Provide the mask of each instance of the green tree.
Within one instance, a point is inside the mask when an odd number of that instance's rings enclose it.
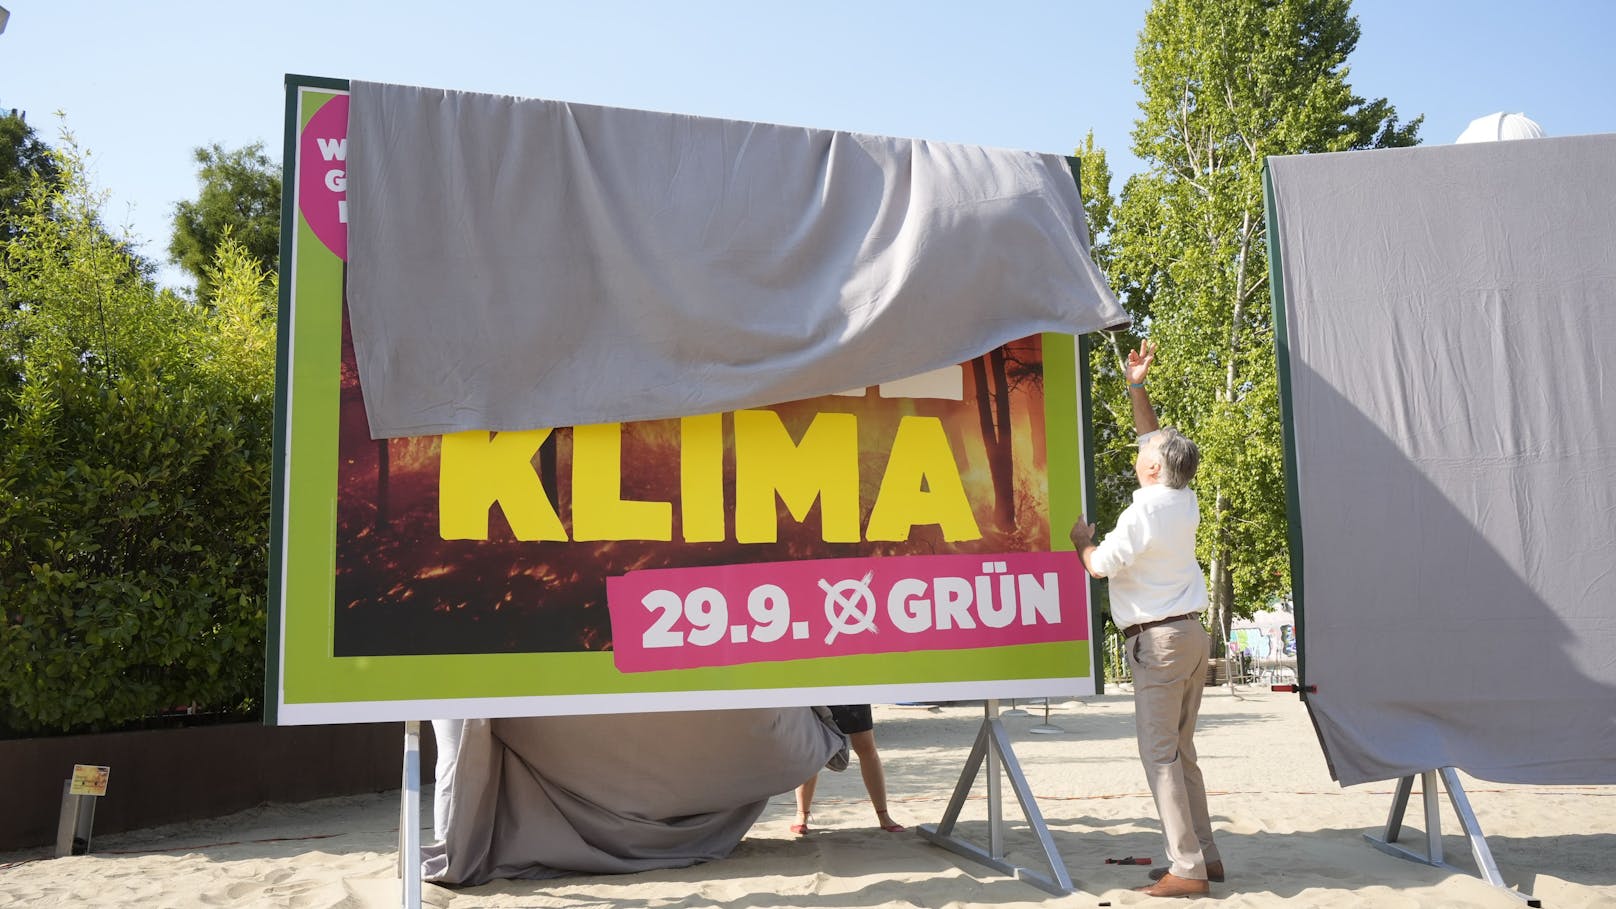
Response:
[[[26,198],[32,180],[37,178],[53,184],[57,179],[57,169],[48,145],[38,138],[34,129],[16,111],[0,112],[0,212],[14,212]],[[13,236],[12,218],[4,218],[0,223],[0,242],[9,242]]]
[[[169,248],[170,260],[190,273],[196,281],[196,298],[206,302],[213,296],[209,270],[221,243],[227,235],[240,244],[262,274],[275,274],[278,262],[281,209],[281,182],[279,166],[265,154],[262,142],[229,151],[217,143],[194,151],[201,191],[196,200],[176,203],[174,217],[174,232]]]
[[[1152,396],[1167,423],[1177,425],[1201,445],[1204,457],[1196,483],[1208,511],[1199,539],[1200,556],[1208,567],[1214,617],[1226,640],[1231,619],[1288,592],[1282,448],[1260,177],[1265,156],[1413,145],[1422,117],[1402,126],[1387,99],[1365,100],[1352,92],[1347,61],[1361,34],[1348,0],[1156,0],[1147,13],[1137,50],[1138,82],[1145,93],[1132,136],[1134,152],[1148,168],[1128,181],[1114,212],[1107,273],[1136,322],[1164,351],[1152,376]]]
[[[57,233],[67,232],[68,226],[57,222],[51,200],[59,198],[63,179],[58,156],[18,114],[0,115],[0,244],[10,244],[24,230]],[[86,222],[87,226],[101,235],[101,247],[113,247],[130,265],[137,278],[150,278],[155,272],[155,266],[136,252],[130,239],[107,230],[101,222],[99,203]],[[5,284],[0,280],[0,292],[6,308],[13,310],[28,304],[27,300],[5,292]],[[61,249],[60,241],[52,247],[50,241],[38,236],[32,241],[36,247]],[[46,203],[44,210],[29,214],[31,205],[35,206]],[[64,120],[63,137],[71,141],[62,113],[56,116]]]
[[[207,308],[156,288],[126,243],[108,235],[98,220],[104,197],[91,190],[77,143],[66,133],[56,155],[57,185],[37,181],[8,220],[17,231],[0,258],[0,283],[10,304],[0,314],[0,547],[0,730],[15,733],[116,728],[182,708],[240,714],[253,710],[261,693],[273,383],[274,290],[239,244],[224,240],[209,273],[215,304]]]
[[[1090,425],[1094,458],[1096,501],[1085,505],[1085,517],[1103,527],[1111,527],[1130,501],[1136,482],[1132,467],[1136,450],[1131,410],[1121,367],[1127,350],[1137,346],[1143,327],[1137,320],[1128,330],[1090,335],[1088,354],[1093,408]],[[1092,130],[1072,153],[1080,163],[1080,187],[1093,257],[1121,299],[1130,299],[1114,267],[1115,253],[1111,240],[1115,224],[1116,202],[1111,190],[1111,172],[1104,149],[1095,145]],[[1100,638],[1109,677],[1118,675],[1125,662],[1122,652],[1123,640],[1119,629],[1113,628]],[[1109,588],[1103,582],[1094,588],[1104,614],[1109,615]],[[1132,288],[1134,301],[1139,300],[1139,288]]]
[[[1136,324],[1127,331],[1102,333],[1091,338],[1089,357],[1091,397],[1095,405],[1091,426],[1095,459],[1095,483],[1099,500],[1085,509],[1088,518],[1102,526],[1111,527],[1129,499],[1134,485],[1131,460],[1135,450],[1131,413],[1120,365],[1127,349],[1136,342],[1141,325]],[[1128,296],[1115,284],[1114,251],[1110,240],[1114,225],[1115,200],[1111,190],[1111,173],[1104,149],[1095,146],[1092,130],[1072,155],[1080,161],[1080,192],[1083,200],[1093,258],[1110,280],[1120,299]]]

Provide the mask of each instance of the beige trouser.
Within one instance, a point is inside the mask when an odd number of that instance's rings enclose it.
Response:
[[[1197,764],[1193,738],[1209,660],[1210,638],[1195,618],[1146,629],[1127,641],[1128,659],[1134,682],[1138,748],[1163,829],[1171,874],[1183,878],[1206,880],[1208,863],[1221,861],[1213,837],[1202,776]]]

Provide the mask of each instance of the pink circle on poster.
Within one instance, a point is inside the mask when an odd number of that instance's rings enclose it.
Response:
[[[348,124],[349,96],[344,94],[331,98],[311,117],[301,133],[299,147],[298,205],[301,212],[318,240],[345,262],[347,255],[346,145]]]

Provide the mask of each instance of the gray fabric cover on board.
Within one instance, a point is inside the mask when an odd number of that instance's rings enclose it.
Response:
[[[540,879],[571,873],[622,873],[690,865],[728,856],[763,811],[770,797],[790,791],[847,748],[846,738],[810,707],[467,720],[454,773],[445,842],[423,848],[423,877],[440,884],[475,885],[498,879]]]
[[[1300,622],[1308,702],[1334,774],[1345,786],[1452,765],[1487,781],[1546,784],[1616,784],[1616,367],[1616,135],[1276,158],[1270,161],[1283,278],[1299,494],[1301,555]]]
[[[523,429],[678,417],[814,397],[957,365],[1004,343],[1047,330],[1080,334],[1129,322],[1090,258],[1082,204],[1066,160],[1060,156],[840,132],[354,81],[347,146],[348,252],[347,289],[357,362],[374,438],[481,429]]]

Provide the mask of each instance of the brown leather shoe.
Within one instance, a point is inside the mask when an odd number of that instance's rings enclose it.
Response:
[[[1136,892],[1155,897],[1188,897],[1206,895],[1209,891],[1208,881],[1182,878],[1167,872],[1155,883],[1146,887],[1135,888]]]
[[[1207,864],[1207,879],[1212,882],[1222,883],[1225,879],[1223,864],[1219,861]],[[1169,871],[1166,866],[1150,870],[1149,876],[1152,881],[1160,880]]]

